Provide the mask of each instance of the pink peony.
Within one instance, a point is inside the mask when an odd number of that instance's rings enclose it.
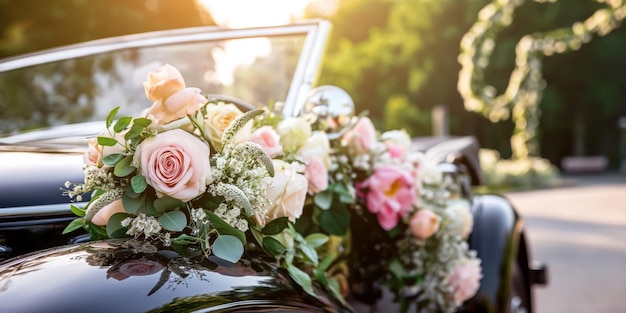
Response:
[[[308,194],[314,194],[326,190],[328,187],[328,170],[324,164],[323,160],[318,157],[310,157],[304,160],[305,165],[305,169],[304,174],[308,181]]]
[[[211,180],[211,175],[209,159],[210,153],[209,147],[194,135],[179,129],[174,129],[146,139],[138,146],[134,158],[134,162],[140,165],[142,174],[146,179],[147,183],[155,189],[158,197],[167,195],[185,202],[197,197],[206,190],[206,186]]]
[[[430,210],[422,209],[415,213],[411,218],[409,222],[409,227],[412,234],[417,238],[421,240],[425,240],[429,238],[438,231],[440,223],[441,218],[436,214]]]
[[[480,285],[480,280],[482,277],[480,262],[478,259],[466,259],[455,266],[445,281],[451,288],[453,292],[453,297],[456,304],[461,305],[466,300],[475,295]]]
[[[264,126],[257,129],[253,132],[248,140],[255,143],[259,144],[268,155],[273,158],[277,156],[282,153],[282,147],[280,144],[280,137],[276,131],[270,126]]]
[[[395,227],[400,217],[406,216],[410,210],[415,197],[414,189],[415,181],[413,177],[399,168],[392,166],[385,166],[379,168],[365,181],[357,185],[357,188],[362,189],[367,188],[366,199],[367,207],[370,212],[377,214],[379,223],[383,229],[389,230]]]
[[[349,130],[346,134],[344,134],[341,140],[342,145],[347,146],[354,153],[358,155],[368,154],[373,148],[377,141],[376,136],[376,131],[373,124],[370,119],[366,117],[362,117],[353,128]]]

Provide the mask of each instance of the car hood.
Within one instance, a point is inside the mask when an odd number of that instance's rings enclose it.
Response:
[[[347,307],[336,301],[322,290],[316,290],[317,296],[313,297],[305,293],[273,262],[267,262],[254,257],[248,257],[235,264],[213,257],[193,256],[193,251],[168,248],[133,239],[112,239],[62,247],[34,253],[0,263],[0,299],[0,312],[76,312],[80,311],[99,312],[231,312],[235,311],[258,312],[350,312]]]

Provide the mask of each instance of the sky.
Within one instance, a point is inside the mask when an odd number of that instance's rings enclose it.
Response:
[[[313,0],[265,0],[261,1],[257,0],[199,0],[201,4],[208,8],[217,24],[223,26],[238,28],[254,26],[268,26],[286,24],[290,22],[292,16],[298,17]]]

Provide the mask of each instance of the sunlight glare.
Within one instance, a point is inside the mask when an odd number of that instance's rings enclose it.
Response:
[[[210,13],[214,20],[218,25],[236,28],[259,26],[270,26],[287,24],[295,18],[300,17],[302,13],[311,0],[266,0],[262,1],[256,0],[198,0]]]

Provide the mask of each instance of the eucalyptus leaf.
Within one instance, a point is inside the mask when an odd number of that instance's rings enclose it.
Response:
[[[131,165],[132,163],[133,156],[130,156],[130,155],[125,157],[115,165],[114,170],[114,172],[115,176],[120,177],[125,177],[129,175],[134,172],[137,168]]]
[[[183,230],[187,224],[187,217],[182,211],[176,210],[175,211],[171,211],[164,214],[158,219],[159,222],[166,230],[178,232]]]
[[[296,283],[302,287],[304,291],[308,293],[310,295],[315,296],[315,294],[312,288],[312,282],[310,277],[305,272],[301,270],[297,267],[293,265],[288,265],[287,270],[290,276]]]
[[[106,118],[106,127],[108,130],[111,126],[120,108],[120,106],[117,106],[110,111]]]
[[[333,195],[334,193],[329,189],[323,191],[316,194],[313,198],[313,200],[316,206],[323,210],[327,210],[331,207],[333,199]]]
[[[101,136],[98,136],[97,139],[97,143],[101,146],[114,146],[119,143],[118,142],[116,139],[109,137]]]
[[[124,117],[119,118],[116,122],[113,128],[113,129],[116,133],[120,133],[121,132],[129,126],[131,121],[132,121],[132,117],[128,116],[124,116]]]
[[[136,198],[130,197],[126,191],[122,196],[122,203],[124,208],[127,213],[132,214],[136,214],[138,211],[141,212],[145,205],[145,200],[146,196],[143,194]]]
[[[147,118],[135,118],[133,121],[133,125],[138,125],[136,126],[144,127],[144,128],[149,126],[152,122],[153,121]]]
[[[136,138],[144,131],[145,127],[140,125],[134,124],[130,129],[124,136],[124,137],[126,140],[130,140]]]
[[[132,188],[135,193],[141,193],[147,188],[147,184],[146,179],[143,175],[139,174],[137,174],[131,178],[131,184]]]
[[[237,237],[245,246],[246,242],[246,237],[244,233],[238,229],[235,228],[218,217],[215,213],[206,210],[207,217],[211,223],[213,227],[217,230],[220,235],[231,235]]]
[[[224,260],[234,263],[238,262],[242,255],[244,251],[244,247],[241,241],[237,237],[229,235],[219,235],[213,243],[212,247],[212,251],[214,255]]]
[[[115,213],[110,217],[108,222],[106,226],[106,231],[107,235],[111,238],[122,238],[126,237],[127,228],[123,227],[120,223],[131,215],[124,213]]]
[[[102,161],[103,163],[104,164],[110,166],[115,166],[118,162],[124,158],[124,155],[121,153],[114,153],[116,154],[111,154],[104,157]]]
[[[262,229],[262,233],[265,235],[275,235],[280,233],[285,229],[289,227],[289,221],[287,217],[280,217],[270,222]]]
[[[155,210],[158,212],[165,212],[174,210],[178,208],[185,208],[185,203],[178,199],[176,199],[172,197],[166,196],[162,196],[164,197],[158,198],[153,202]]]

